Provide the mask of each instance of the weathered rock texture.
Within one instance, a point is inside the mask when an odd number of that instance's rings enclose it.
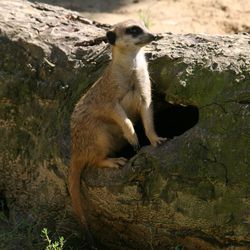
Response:
[[[157,148],[145,147],[121,170],[117,171],[99,169],[88,169],[84,176],[85,183],[83,191],[88,207],[88,219],[93,233],[98,240],[109,249],[167,249],[181,245],[191,249],[220,249],[233,246],[239,249],[250,249],[250,179],[249,172],[250,142],[250,36],[245,34],[228,36],[186,35],[164,34],[162,39],[154,43],[147,49],[154,89],[165,94],[165,100],[169,103],[190,105],[199,109],[199,121],[193,128]],[[1,0],[0,5],[0,154],[1,165],[0,186],[1,195],[6,197],[8,207],[11,211],[26,213],[31,217],[63,224],[70,220],[68,214],[70,207],[66,181],[69,155],[69,120],[73,107],[85,88],[99,76],[109,60],[109,48],[103,37],[108,26],[95,23],[85,19],[76,13],[47,5],[35,4],[24,1],[7,1]],[[196,117],[185,117],[179,121],[184,126]],[[160,117],[163,125],[172,122],[169,117]],[[166,134],[163,127],[158,124],[161,134]]]

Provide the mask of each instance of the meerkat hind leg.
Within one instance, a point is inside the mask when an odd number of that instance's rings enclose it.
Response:
[[[127,161],[127,159],[122,157],[118,158],[107,158],[101,161],[97,164],[96,165],[97,167],[106,168],[115,168],[117,169],[125,165]]]

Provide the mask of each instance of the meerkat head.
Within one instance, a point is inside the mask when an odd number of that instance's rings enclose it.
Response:
[[[115,47],[117,47],[123,49],[137,49],[142,47],[154,40],[155,40],[155,36],[151,33],[148,30],[143,23],[138,21],[132,20],[128,20],[117,24],[109,31],[106,34],[108,42]]]

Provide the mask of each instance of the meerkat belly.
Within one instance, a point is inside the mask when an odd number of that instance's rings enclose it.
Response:
[[[123,98],[121,102],[121,104],[125,111],[129,119],[130,119],[134,122],[138,119],[139,115],[139,113],[141,105],[141,98],[140,94],[136,91],[131,90],[130,92],[129,90]]]

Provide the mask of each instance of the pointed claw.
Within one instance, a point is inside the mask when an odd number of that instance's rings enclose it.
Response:
[[[117,159],[117,164],[118,164],[120,168],[124,166],[127,162],[129,160],[125,159],[127,158],[121,157]]]
[[[159,145],[164,142],[167,141],[167,138],[159,137],[158,136],[154,138],[155,139],[151,141],[151,145],[155,147],[158,145]]]
[[[167,139],[167,138],[160,137],[158,138],[159,140],[158,141],[160,144],[168,140]]]

